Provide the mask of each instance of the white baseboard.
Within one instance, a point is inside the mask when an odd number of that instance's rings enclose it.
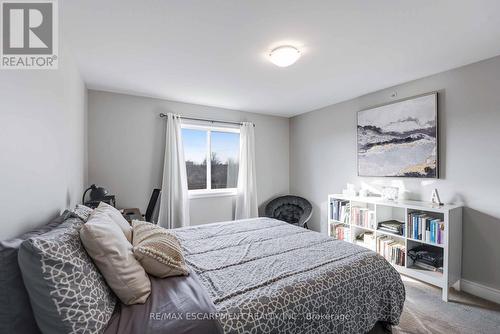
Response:
[[[481,284],[463,279],[461,279],[460,286],[462,291],[466,292],[472,295],[488,300],[498,304],[500,304],[500,290],[495,289]]]

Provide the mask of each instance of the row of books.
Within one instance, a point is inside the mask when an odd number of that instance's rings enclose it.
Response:
[[[341,225],[337,225],[336,227],[335,225],[335,235],[338,240],[343,240],[350,241],[350,234],[351,232],[349,227]]]
[[[444,224],[442,220],[429,216],[424,213],[410,213],[408,217],[408,233],[409,237],[417,240],[421,240],[429,243],[442,244],[444,243]]]
[[[375,229],[376,227],[376,220],[375,213],[374,211],[367,208],[353,207],[352,206],[351,213],[351,223],[356,225],[358,226],[370,228]]]
[[[377,239],[377,247],[379,254],[385,258],[389,262],[396,265],[405,266],[405,254],[406,250],[404,245],[400,243],[388,236],[378,236]]]
[[[349,202],[347,201],[339,200],[335,200],[335,199],[330,202],[330,219],[333,220],[348,223],[349,211]]]

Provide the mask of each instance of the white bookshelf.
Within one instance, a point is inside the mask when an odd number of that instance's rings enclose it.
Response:
[[[341,224],[350,229],[350,238],[344,241],[354,243],[357,235],[369,231],[374,233],[375,238],[382,235],[389,235],[405,247],[405,266],[392,265],[399,273],[441,288],[443,301],[448,301],[448,288],[453,286],[460,291],[462,244],[462,206],[450,204],[439,206],[428,202],[412,201],[390,201],[375,197],[352,197],[339,194],[328,195],[328,234],[333,237],[332,232],[335,226]],[[441,219],[444,223],[444,240],[442,244],[429,243],[422,240],[418,240],[408,237],[408,215],[413,212],[422,212]],[[408,250],[421,244],[426,244],[443,250],[443,272],[429,271],[413,267],[411,258],[407,254]],[[352,207],[367,208],[375,213],[375,223],[373,228],[359,226],[352,223]],[[337,221],[331,219],[330,204],[333,199],[348,202],[350,210],[344,222]],[[402,236],[383,231],[377,229],[378,223],[387,220],[397,220],[405,223],[405,235]],[[375,244],[365,246],[373,251],[378,252],[376,241]]]

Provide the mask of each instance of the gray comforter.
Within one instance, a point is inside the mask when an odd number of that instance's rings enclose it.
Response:
[[[399,275],[387,261],[375,253],[359,246],[329,238],[318,233],[290,225],[273,219],[261,218],[198,226],[173,230],[181,242],[187,262],[196,273],[218,311],[218,318],[225,333],[366,333],[379,321],[398,325],[405,298],[404,287]]]
[[[186,261],[191,268],[191,275],[163,279],[151,278],[153,292],[144,305],[121,306],[106,329],[106,334],[143,333],[157,334],[164,333],[201,333],[205,334],[236,333],[368,333],[378,321],[397,325],[403,307],[405,292],[399,275],[384,258],[364,248],[323,236],[318,233],[290,225],[273,219],[261,218],[205,225],[171,230],[181,241]]]

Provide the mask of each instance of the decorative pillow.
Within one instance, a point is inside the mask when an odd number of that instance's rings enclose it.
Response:
[[[118,225],[125,235],[127,240],[130,242],[132,241],[132,229],[130,225],[127,221],[122,215],[119,210],[108,204],[103,202],[100,202],[99,206],[94,210],[89,219],[94,215],[101,214],[106,214],[114,223]]]
[[[0,241],[0,327],[0,333],[22,333],[31,334],[35,333],[39,334],[40,331],[36,323],[27,292],[22,278],[22,274],[18,262],[18,252],[22,242],[29,238],[41,235],[53,229],[60,224],[71,215],[71,211],[65,211],[63,214],[57,217],[49,223],[24,234],[19,237],[7,240]]]
[[[171,276],[188,275],[189,271],[185,263],[180,244],[176,237],[163,228],[147,222],[133,220],[132,224],[133,230],[133,250],[134,254],[146,271],[148,273],[159,278],[163,278]]]
[[[77,218],[70,218],[49,232],[39,236],[33,237],[23,242],[19,251],[19,263],[26,288],[30,298],[37,324],[42,332],[54,334],[63,333],[103,333],[111,317],[116,303],[116,298],[105,282],[103,278],[83,247],[78,234],[84,222]]]
[[[141,265],[135,258],[132,251],[132,244],[127,240],[122,231],[111,219],[108,215],[94,212],[90,218],[80,231],[80,236],[85,248],[103,275],[108,284],[122,302],[127,305],[141,303],[145,303],[151,292],[151,284],[148,276]]]
[[[79,204],[78,203],[73,211],[72,211],[74,215],[81,219],[85,222],[87,221],[94,210],[94,209],[91,208],[84,205]]]

